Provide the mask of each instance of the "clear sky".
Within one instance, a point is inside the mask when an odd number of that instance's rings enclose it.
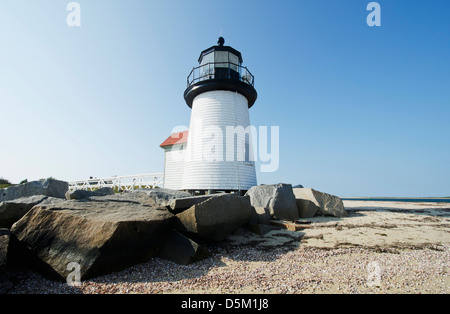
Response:
[[[203,50],[215,44],[221,33],[229,45],[242,52],[244,63],[254,75],[259,98],[250,111],[251,125],[280,126],[280,162],[278,170],[272,173],[257,173],[259,184],[283,182],[302,185],[341,196],[450,196],[450,0],[381,0],[381,27],[369,27],[366,22],[368,0],[310,0],[280,1],[256,0],[222,1],[79,0],[81,11],[81,27],[69,27],[66,22],[68,0],[2,0],[0,6],[0,124],[2,132],[0,147],[0,176],[17,183],[26,178],[30,180],[52,177],[68,181],[96,177],[162,172],[164,154],[159,146],[177,125],[189,125],[190,111],[183,99],[187,76]]]

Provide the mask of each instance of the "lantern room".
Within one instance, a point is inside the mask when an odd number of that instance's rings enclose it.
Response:
[[[241,53],[235,49],[229,46],[224,46],[225,41],[223,37],[219,37],[218,44],[202,51],[198,60],[199,66],[192,69],[187,79],[187,89],[185,90],[184,97],[188,106],[192,108],[193,99],[200,94],[212,90],[225,90],[238,92],[247,98],[249,108],[255,103],[257,96],[256,90],[254,88],[254,77],[246,67],[242,66],[243,61]]]

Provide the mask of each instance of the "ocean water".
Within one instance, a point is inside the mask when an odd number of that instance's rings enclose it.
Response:
[[[372,198],[366,197],[368,198],[340,198],[343,200],[348,200],[369,201],[386,201],[405,202],[437,202],[450,203],[450,198],[380,198],[376,197]]]

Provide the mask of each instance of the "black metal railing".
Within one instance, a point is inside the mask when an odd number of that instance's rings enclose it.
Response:
[[[212,62],[193,68],[187,78],[187,85],[188,87],[198,82],[206,80],[217,79],[224,79],[237,80],[248,84],[254,87],[254,77],[249,70],[245,67],[229,62]]]

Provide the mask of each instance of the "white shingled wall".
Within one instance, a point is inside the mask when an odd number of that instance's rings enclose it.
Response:
[[[164,148],[165,153],[164,176],[164,188],[179,190],[181,189],[184,169],[184,165],[186,149],[186,143],[181,145],[175,145]]]
[[[226,161],[226,126],[241,126],[246,129],[250,124],[247,98],[237,93],[228,91],[210,91],[198,95],[193,101],[185,165],[183,178],[182,189],[191,190],[197,189],[206,190],[210,189],[221,190],[246,190],[257,184],[254,162],[248,161],[238,161],[234,157],[232,161]],[[244,146],[236,148],[235,144],[235,149],[238,153]]]

